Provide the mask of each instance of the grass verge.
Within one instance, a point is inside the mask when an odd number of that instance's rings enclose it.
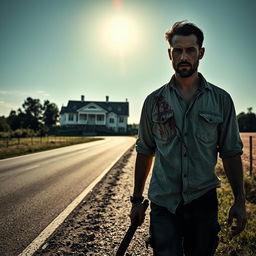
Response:
[[[72,145],[77,144],[85,143],[93,141],[99,140],[102,138],[80,137],[49,137],[41,139],[39,138],[34,138],[32,141],[30,138],[26,138],[22,139],[19,143],[14,145],[10,144],[8,147],[2,146],[0,148],[0,159],[3,159],[27,154],[37,152],[68,146]]]
[[[233,202],[233,195],[230,186],[224,173],[223,168],[221,164],[219,164],[217,170],[218,175],[222,181],[222,188],[218,189],[219,209],[219,220],[221,227],[221,232],[219,233],[220,241],[216,254],[218,256],[224,256],[228,255],[235,256],[251,256],[256,255],[256,207],[255,200],[256,196],[255,191],[256,183],[256,179],[249,177],[245,175],[245,183],[247,203],[248,221],[246,229],[242,233],[232,239],[231,236],[230,230],[227,226],[228,211],[231,206]]]

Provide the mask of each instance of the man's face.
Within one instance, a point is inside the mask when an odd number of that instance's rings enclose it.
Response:
[[[185,78],[189,77],[196,72],[199,64],[199,59],[203,58],[204,52],[204,48],[199,49],[199,45],[197,44],[197,40],[196,35],[192,34],[187,36],[179,35],[175,35],[172,40],[172,46],[168,50],[170,59],[171,59],[173,67],[176,73],[180,75],[180,77]]]

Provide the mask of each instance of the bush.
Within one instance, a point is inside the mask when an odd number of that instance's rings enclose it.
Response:
[[[38,131],[36,133],[37,136],[42,137],[46,136],[47,135],[49,130],[48,127],[42,124],[40,124],[39,127]]]
[[[0,132],[0,138],[7,138],[11,137],[11,132]]]
[[[18,129],[16,130],[12,133],[12,137],[17,138],[33,137],[37,134],[31,129]]]
[[[0,118],[0,131],[5,132],[7,132],[11,130],[11,129],[8,123],[6,118],[3,116],[1,117]]]

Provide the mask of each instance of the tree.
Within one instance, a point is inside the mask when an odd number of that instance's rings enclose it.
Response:
[[[240,132],[256,132],[256,114],[252,112],[252,107],[246,109],[249,111],[246,113],[242,112],[237,116],[238,120],[238,123]]]
[[[254,108],[250,107],[248,109],[247,107],[248,113],[249,114],[253,113],[252,112],[252,109]]]
[[[43,115],[42,119],[43,119],[45,125],[49,128],[53,126],[57,123],[59,115],[59,110],[56,104],[54,103],[50,103],[47,99],[44,103],[43,108]]]
[[[16,111],[12,110],[11,111],[8,117],[7,116],[7,121],[10,126],[10,127],[14,132],[14,130],[22,128],[22,121],[19,115],[17,115]]]
[[[0,119],[0,131],[7,132],[11,130],[11,129],[8,123],[6,118],[3,116],[1,116]]]
[[[7,121],[11,129],[14,131],[18,129],[31,129],[36,132],[42,136],[46,134],[52,126],[56,125],[58,121],[59,115],[59,110],[56,104],[52,103],[48,100],[45,101],[43,105],[41,103],[39,99],[35,99],[28,97],[22,105],[22,109],[20,108],[16,111],[12,110],[7,118]],[[3,129],[7,129],[6,127]]]
[[[28,97],[25,101],[22,106],[24,109],[26,114],[27,114],[31,115],[39,120],[42,113],[42,106],[39,99],[34,99],[30,97]]]
[[[24,127],[22,128],[29,128],[34,130],[34,131],[38,130],[42,116],[42,110],[43,108],[41,104],[39,99],[34,99],[30,97],[28,97],[25,101],[22,106],[25,112],[24,114],[21,110],[20,116],[21,115],[24,122],[23,125]]]

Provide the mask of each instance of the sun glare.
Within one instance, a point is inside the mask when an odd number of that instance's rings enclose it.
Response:
[[[103,27],[103,38],[101,38],[101,39],[105,46],[107,46],[110,50],[114,51],[118,51],[120,53],[124,54],[130,52],[135,49],[137,41],[137,31],[135,22],[129,17],[123,14],[119,13],[115,15],[114,16],[108,17],[104,20]]]

